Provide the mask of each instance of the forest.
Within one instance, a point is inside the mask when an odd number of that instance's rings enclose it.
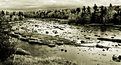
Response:
[[[84,6],[80,8],[66,9],[56,9],[46,10],[30,11],[12,11],[14,12],[3,11],[2,9],[1,14],[1,20],[4,21],[8,21],[23,20],[25,18],[51,18],[60,19],[64,19],[68,20],[68,24],[89,24],[93,23],[104,24],[121,24],[120,21],[121,23],[121,7],[119,6],[114,6],[111,4],[108,6],[97,6],[95,3],[93,7],[87,6],[89,7]]]

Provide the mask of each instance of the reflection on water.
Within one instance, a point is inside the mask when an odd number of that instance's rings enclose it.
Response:
[[[120,31],[120,27],[118,27],[110,25],[90,25],[86,26],[80,26],[84,28],[85,29],[82,29],[87,31],[87,33],[85,32],[87,35],[88,37],[88,34],[97,35],[100,37],[104,37],[109,38],[113,37],[117,39],[120,39],[121,35]],[[93,37],[92,35],[91,37]],[[83,33],[82,32],[82,34],[83,34]]]
[[[100,27],[101,31],[101,32],[105,32],[107,29],[107,27],[103,26]]]

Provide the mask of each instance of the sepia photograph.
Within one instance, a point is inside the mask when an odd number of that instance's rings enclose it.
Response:
[[[121,0],[0,0],[0,65],[121,65]]]

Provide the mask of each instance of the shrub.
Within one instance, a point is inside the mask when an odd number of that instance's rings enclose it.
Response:
[[[3,25],[3,24],[0,23],[0,28],[1,26],[0,33],[0,60],[3,61],[4,61],[9,57],[15,52],[14,47],[16,45],[11,42],[10,41],[10,36],[9,38],[8,34],[5,33],[6,31],[4,32],[5,29],[7,29],[8,26],[9,29],[10,28],[9,24],[7,24],[7,23]],[[7,33],[11,32],[9,31],[7,31]],[[7,27],[6,26],[5,28],[6,24],[7,26]]]

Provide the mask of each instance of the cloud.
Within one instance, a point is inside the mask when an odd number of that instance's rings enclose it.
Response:
[[[109,5],[111,3],[115,5],[121,5],[121,0],[0,0],[0,8],[28,8],[41,7],[39,8],[50,7],[63,6],[67,7],[65,6],[77,6],[75,7],[79,6],[77,7],[82,6],[93,6],[94,4],[101,5]]]
[[[56,3],[56,1],[54,0],[50,0],[51,3]]]

